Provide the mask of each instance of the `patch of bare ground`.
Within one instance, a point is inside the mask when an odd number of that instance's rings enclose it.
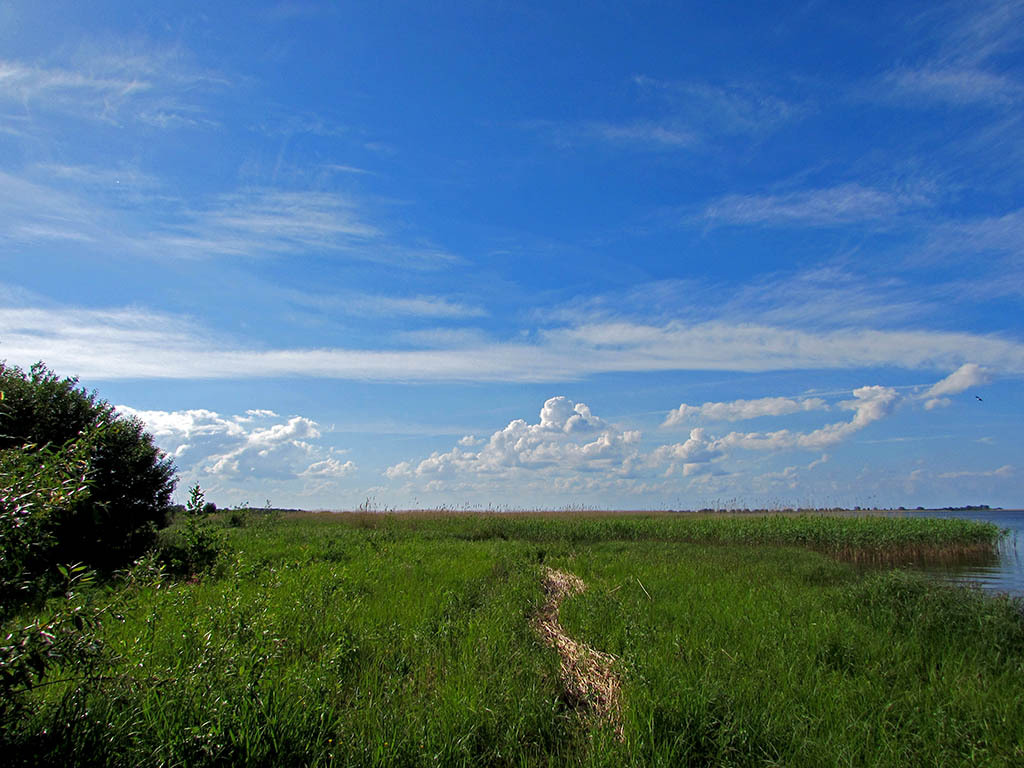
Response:
[[[544,574],[543,583],[546,599],[531,622],[545,644],[556,649],[560,658],[560,674],[567,698],[581,712],[610,725],[618,739],[623,739],[620,680],[613,670],[614,656],[594,649],[569,637],[559,623],[559,608],[563,600],[572,595],[582,593],[586,588],[585,582],[572,573],[546,568]]]

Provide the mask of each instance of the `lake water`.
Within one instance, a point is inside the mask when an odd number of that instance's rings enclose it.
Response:
[[[1024,597],[1024,510],[980,510],[962,511],[928,510],[924,511],[899,511],[898,515],[943,518],[956,518],[992,522],[1009,532],[1001,544],[999,555],[982,561],[968,562],[939,566],[928,566],[923,569],[943,580],[974,583],[987,590],[1008,593],[1018,597]]]

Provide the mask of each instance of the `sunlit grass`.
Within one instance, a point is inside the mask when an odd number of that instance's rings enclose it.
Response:
[[[632,516],[620,517],[318,515],[263,522],[230,531],[233,559],[201,582],[145,581],[122,592],[116,604],[123,621],[106,620],[103,628],[104,670],[85,685],[71,668],[33,694],[32,705],[16,722],[4,723],[3,746],[12,764],[123,765],[1015,765],[1024,760],[1024,624],[1018,603],[942,586],[899,572],[864,573],[835,554],[949,551],[996,540],[997,530],[960,521],[873,518]],[[542,601],[541,573],[549,565],[580,575],[589,588],[562,604],[562,624],[573,636],[614,657],[623,683],[623,739],[579,713],[560,688],[557,655],[536,636],[529,620]]]

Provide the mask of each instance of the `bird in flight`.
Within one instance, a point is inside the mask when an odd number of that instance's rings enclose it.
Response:
[[[976,399],[980,402],[983,402],[983,399],[979,396],[975,395]]]

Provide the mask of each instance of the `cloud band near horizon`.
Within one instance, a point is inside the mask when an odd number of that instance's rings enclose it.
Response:
[[[281,378],[293,377],[359,380],[570,381],[601,373],[688,370],[761,371],[857,368],[871,366],[892,366],[906,369],[951,370],[971,361],[999,374],[1024,375],[1024,342],[994,334],[917,330],[846,329],[821,331],[719,321],[687,323],[596,322],[536,330],[527,341],[473,339],[440,347],[348,348],[253,348],[211,333],[182,316],[131,309],[0,309],[0,359],[24,366],[41,359],[55,370],[90,380]]]

